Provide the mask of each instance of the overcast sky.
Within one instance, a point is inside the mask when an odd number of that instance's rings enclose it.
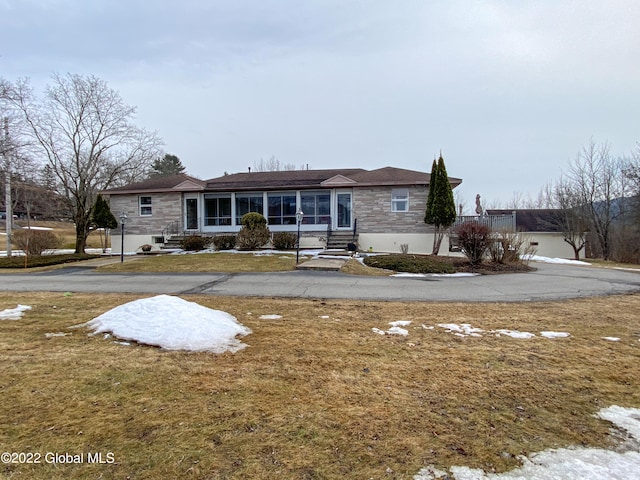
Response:
[[[558,177],[567,164],[590,139],[610,142],[614,155],[628,155],[640,139],[640,2],[636,0],[578,1],[552,0],[523,1],[331,0],[209,0],[0,0],[0,75],[10,80],[29,76],[36,89],[48,84],[52,73],[95,74],[117,90],[128,104],[137,106],[137,124],[163,136],[167,151],[180,157],[189,174],[205,179],[245,170],[262,158],[277,157],[282,163],[318,169],[348,167],[372,169],[387,166],[429,171],[434,157],[442,151],[449,175],[464,179],[460,190],[471,212],[477,192],[487,205],[508,202],[516,191],[535,195],[544,184]]]

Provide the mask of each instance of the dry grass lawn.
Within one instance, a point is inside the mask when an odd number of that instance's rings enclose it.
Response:
[[[123,346],[101,336],[87,336],[85,329],[68,329],[138,296],[36,293],[1,293],[0,309],[26,304],[34,307],[19,321],[0,321],[0,444],[2,451],[85,454],[83,464],[22,464],[0,464],[0,477],[15,479],[157,478],[230,479],[321,479],[412,478],[424,465],[466,465],[500,472],[518,465],[516,456],[567,445],[612,446],[617,439],[609,433],[610,424],[593,417],[597,411],[612,404],[640,408],[640,295],[545,303],[501,304],[411,303],[222,298],[207,296],[182,297],[209,307],[227,311],[253,330],[244,340],[250,347],[235,354],[169,352],[141,345]],[[487,330],[505,328],[537,333],[547,330],[571,332],[570,338],[525,340],[492,336],[459,338],[439,328],[428,330],[422,327],[442,322],[468,323]],[[387,329],[389,321],[412,320],[407,337],[372,334],[372,327]],[[114,464],[87,464],[86,452],[113,453]],[[281,320],[260,320],[262,314],[281,314]],[[45,333],[72,332],[69,336],[46,338]],[[603,336],[621,337],[621,342],[604,341]]]
[[[291,255],[269,254],[256,255],[252,253],[221,253],[207,253],[172,255],[151,255],[141,258],[137,258],[132,262],[116,263],[100,267],[98,271],[105,272],[213,272],[269,272],[294,270],[296,265],[295,253]],[[306,259],[301,257],[300,262]]]

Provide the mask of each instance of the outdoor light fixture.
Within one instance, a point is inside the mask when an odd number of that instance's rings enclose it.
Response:
[[[296,264],[298,264],[299,260],[300,235],[300,226],[303,219],[304,214],[302,210],[299,208],[296,213],[295,215],[297,223],[297,241],[296,260]]]
[[[128,219],[128,217],[124,211],[119,215],[119,216],[121,227],[121,249],[120,260],[122,264],[124,260],[124,242],[125,226],[126,222]]]

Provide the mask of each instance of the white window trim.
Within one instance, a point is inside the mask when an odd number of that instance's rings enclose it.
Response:
[[[391,196],[391,211],[398,213],[405,213],[409,211],[409,191],[406,187],[401,189],[392,189]],[[404,209],[399,209],[398,206],[399,203],[404,203],[407,207]]]
[[[139,212],[140,216],[152,216],[153,212],[153,203],[152,196],[148,195],[141,195],[138,200],[139,204]],[[152,203],[146,204],[142,204],[142,198],[149,198],[151,202]],[[143,213],[142,209],[144,208],[149,208],[151,212],[152,213]]]

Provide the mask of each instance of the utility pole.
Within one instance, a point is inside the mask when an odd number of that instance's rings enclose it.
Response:
[[[2,143],[2,150],[5,178],[5,206],[6,244],[6,253],[7,257],[12,257],[12,228],[13,216],[12,209],[11,186],[10,159],[9,153],[10,149],[9,142],[10,142],[9,137],[8,118],[4,117],[4,137]]]

